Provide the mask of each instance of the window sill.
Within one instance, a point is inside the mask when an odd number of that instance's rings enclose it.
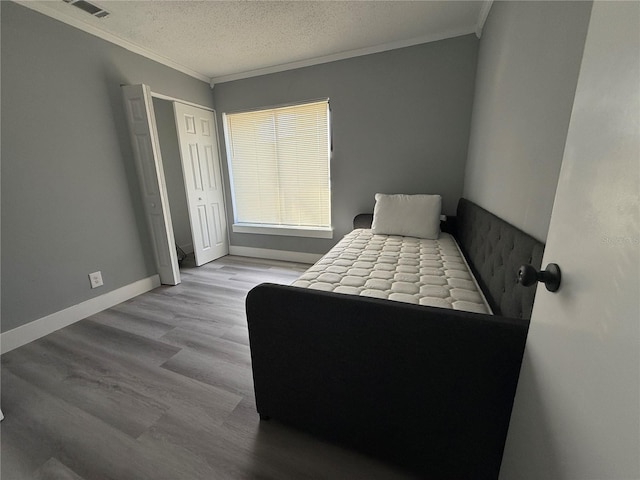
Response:
[[[274,225],[258,224],[239,223],[232,225],[232,231],[235,233],[243,233],[268,235],[291,236],[313,238],[325,238],[329,239],[333,238],[333,227],[295,227]]]

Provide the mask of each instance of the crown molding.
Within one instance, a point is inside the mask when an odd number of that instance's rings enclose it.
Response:
[[[483,29],[491,8],[494,0],[483,0],[483,4],[479,14],[475,31],[477,38],[480,39],[482,34]]]
[[[466,35],[474,33],[479,39],[484,23],[494,0],[483,0],[483,5],[476,25],[466,27],[442,33],[422,36],[411,39],[387,43],[375,46],[351,50],[334,54],[246,71],[233,74],[210,77],[154,52],[143,47],[97,27],[62,13],[39,2],[35,3],[28,0],[13,0],[18,4],[126,49],[132,52],[198,79],[209,83],[212,89],[217,84],[317,65],[372,54],[398,49]]]
[[[41,3],[37,3],[26,0],[15,0],[16,3],[37,12],[66,24],[121,47],[125,49],[195,78],[208,83],[210,82],[210,77],[193,70],[183,65],[138,45],[92,25],[62,13]]]
[[[475,25],[443,33],[418,37],[412,39],[386,43],[380,45],[347,51],[320,57],[272,66],[240,73],[220,76],[211,78],[210,85],[212,89],[216,84],[249,78],[269,74],[281,72],[336,61],[403,48],[412,46],[467,35],[477,32]]]

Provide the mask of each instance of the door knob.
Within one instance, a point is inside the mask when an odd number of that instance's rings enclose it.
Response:
[[[546,270],[538,272],[532,265],[522,265],[518,271],[517,278],[517,282],[524,286],[531,286],[538,282],[543,282],[549,292],[556,292],[559,288],[561,281],[561,272],[559,266],[553,262],[547,265]]]

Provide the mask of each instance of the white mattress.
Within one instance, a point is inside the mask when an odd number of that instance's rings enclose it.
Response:
[[[384,235],[375,235],[368,229],[356,229],[347,235],[321,259],[294,282],[293,286],[400,301],[408,303],[484,313],[492,313],[452,235],[442,233],[437,241],[408,237]]]

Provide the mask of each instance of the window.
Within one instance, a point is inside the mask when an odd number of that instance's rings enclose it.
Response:
[[[331,237],[330,172],[329,100],[310,103],[239,113],[225,114],[224,121],[227,149],[227,155],[231,177],[234,217],[233,231],[238,232],[325,237]]]

